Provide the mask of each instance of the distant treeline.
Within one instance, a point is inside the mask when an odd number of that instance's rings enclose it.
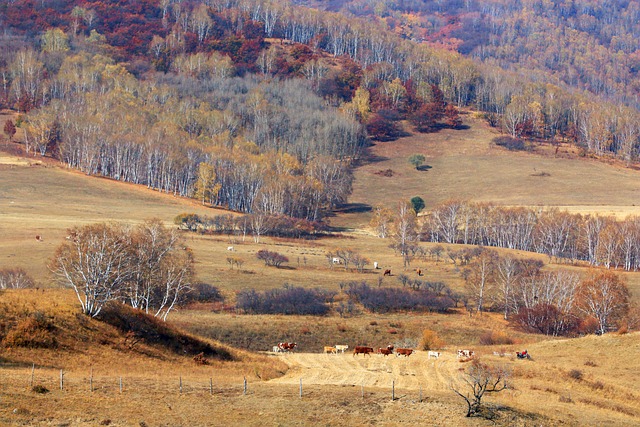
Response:
[[[542,209],[501,207],[489,204],[455,201],[447,201],[436,207],[427,216],[422,228],[422,239],[433,242],[456,243],[498,247],[536,252],[559,258],[587,261],[590,265],[619,268],[636,271],[640,268],[640,217],[630,216],[623,220],[605,216],[572,214],[556,209]]]
[[[325,223],[281,215],[268,215],[260,213],[245,215],[236,215],[228,214],[209,216],[185,213],[177,216],[173,221],[182,228],[206,234],[221,234],[232,235],[236,237],[251,235],[255,242],[259,242],[262,236],[269,236],[299,238],[312,238],[327,230]]]

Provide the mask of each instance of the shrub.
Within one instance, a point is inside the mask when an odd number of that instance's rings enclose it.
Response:
[[[511,151],[532,151],[532,146],[528,144],[523,140],[518,138],[514,138],[507,136],[503,136],[494,138],[494,143],[499,146],[506,148]]]
[[[193,284],[191,290],[185,297],[185,302],[223,302],[224,298],[216,286],[201,282],[196,282],[198,283]]]
[[[507,333],[500,331],[490,331],[492,332],[487,332],[481,335],[479,340],[481,345],[510,345],[514,344],[514,340],[510,337],[505,334]]]
[[[42,385],[36,385],[32,387],[32,391],[35,393],[41,394],[45,394],[49,392],[49,389]]]
[[[325,301],[332,295],[330,293],[320,290],[313,290],[286,285],[281,289],[275,289],[259,292],[254,289],[244,290],[239,292],[237,298],[237,307],[247,313],[254,314],[316,315],[324,315],[328,312],[329,308]]]
[[[265,249],[258,251],[256,257],[261,260],[263,260],[267,266],[271,266],[280,267],[281,264],[290,260],[287,257],[278,253],[274,251],[269,251]]]
[[[41,312],[36,312],[31,316],[20,320],[7,334],[4,340],[4,344],[8,347],[45,348],[55,348],[57,344],[54,334],[55,328],[49,319]]]
[[[420,290],[397,288],[373,288],[365,283],[350,282],[348,285],[346,292],[350,299],[361,304],[369,311],[382,313],[398,311],[432,311],[445,312],[453,306],[453,302],[448,296],[436,293],[428,289],[420,289]]]
[[[438,337],[437,333],[433,330],[425,329],[422,334],[419,344],[419,349],[424,351],[440,349],[444,347],[444,341]]]
[[[573,369],[568,372],[568,377],[579,381],[583,379],[583,372],[577,369]]]

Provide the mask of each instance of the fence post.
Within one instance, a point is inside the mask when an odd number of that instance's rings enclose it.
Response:
[[[246,395],[247,393],[247,381],[245,376],[244,379],[244,383],[243,394]]]
[[[396,381],[392,380],[392,401],[396,400],[395,399],[395,382]]]
[[[419,393],[419,402],[421,403],[423,401],[422,394],[422,387],[420,384]]]
[[[35,367],[35,363],[32,364],[31,378],[31,382],[30,384],[32,388],[34,385],[34,375]]]
[[[364,386],[362,382],[361,384],[361,396],[364,401]]]
[[[209,386],[210,394],[211,396],[213,393],[213,385],[212,378],[210,378]]]
[[[63,390],[64,384],[63,375],[64,377],[63,370],[62,368],[60,371],[60,390]]]
[[[123,386],[122,381],[122,377],[119,377],[119,392],[122,393]]]
[[[182,379],[180,375],[179,380],[179,391],[181,395],[183,390],[182,383]]]
[[[90,386],[90,392],[93,392],[93,369],[91,366],[90,372],[90,376],[89,380]]]
[[[299,395],[300,398],[302,398],[303,393],[302,378],[300,378]]]

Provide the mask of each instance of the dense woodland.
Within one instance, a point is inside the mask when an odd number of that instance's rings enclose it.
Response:
[[[503,2],[435,2],[442,10],[420,9],[419,4],[375,4],[373,21],[265,0],[183,2],[167,0],[115,3],[64,0],[48,3],[26,1],[0,2],[3,50],[0,54],[0,105],[27,113],[14,125],[24,130],[25,149],[30,152],[53,156],[82,171],[146,185],[167,192],[192,196],[206,203],[240,211],[292,216],[317,222],[351,192],[350,168],[370,139],[390,141],[409,131],[429,132],[461,126],[457,108],[470,107],[479,110],[492,126],[499,127],[512,138],[572,142],[591,154],[617,157],[629,163],[638,160],[640,121],[631,96],[618,96],[615,78],[598,88],[591,84],[595,75],[581,68],[558,73],[558,79],[550,79],[546,70],[521,74],[527,65],[506,72],[492,50],[522,51],[504,47],[535,40],[528,28],[544,16],[561,18],[603,44],[614,45],[613,33],[604,29],[628,21],[627,34],[634,34],[633,1],[621,7],[617,18],[605,18],[600,7],[564,9],[562,3],[518,2],[516,7]],[[432,14],[447,17],[471,39],[474,21],[494,28],[485,32],[494,42],[460,50],[484,60],[475,60],[409,36],[391,19],[399,13],[411,14],[415,8],[418,27]],[[587,60],[602,72],[628,63],[605,58],[608,67]],[[369,4],[344,3],[354,14],[365,16]],[[522,11],[541,9],[545,13],[530,13],[530,20],[510,21]],[[573,56],[557,56],[557,64],[577,64]],[[571,47],[596,51],[576,37]],[[618,79],[622,86],[631,81],[633,67],[628,66],[628,77]],[[588,33],[586,16],[596,21]],[[434,19],[432,31],[444,28]],[[577,81],[560,81],[575,73]],[[635,52],[632,40],[624,49]],[[502,62],[517,59],[505,54]]]

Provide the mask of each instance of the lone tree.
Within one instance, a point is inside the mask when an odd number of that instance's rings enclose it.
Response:
[[[12,141],[12,139],[16,132],[16,128],[12,120],[8,119],[5,123],[4,128],[4,133],[9,137],[9,141]]]
[[[421,197],[417,196],[411,198],[410,202],[414,211],[417,215],[421,210],[423,210],[425,206],[425,202],[424,201]]]
[[[475,359],[469,367],[461,376],[461,382],[457,385],[451,384],[451,390],[464,399],[467,405],[467,417],[478,415],[482,414],[482,399],[486,393],[497,393],[508,388],[508,372],[504,368],[492,367],[486,364],[482,363],[479,359]]]
[[[282,263],[289,262],[289,259],[285,256],[274,251],[269,251],[264,249],[257,252],[256,257],[259,259],[264,261],[266,266],[271,266],[280,267]]]
[[[423,165],[425,161],[426,160],[424,155],[420,154],[414,154],[410,156],[408,160],[410,164],[411,164],[417,169],[419,169],[421,165]]]

